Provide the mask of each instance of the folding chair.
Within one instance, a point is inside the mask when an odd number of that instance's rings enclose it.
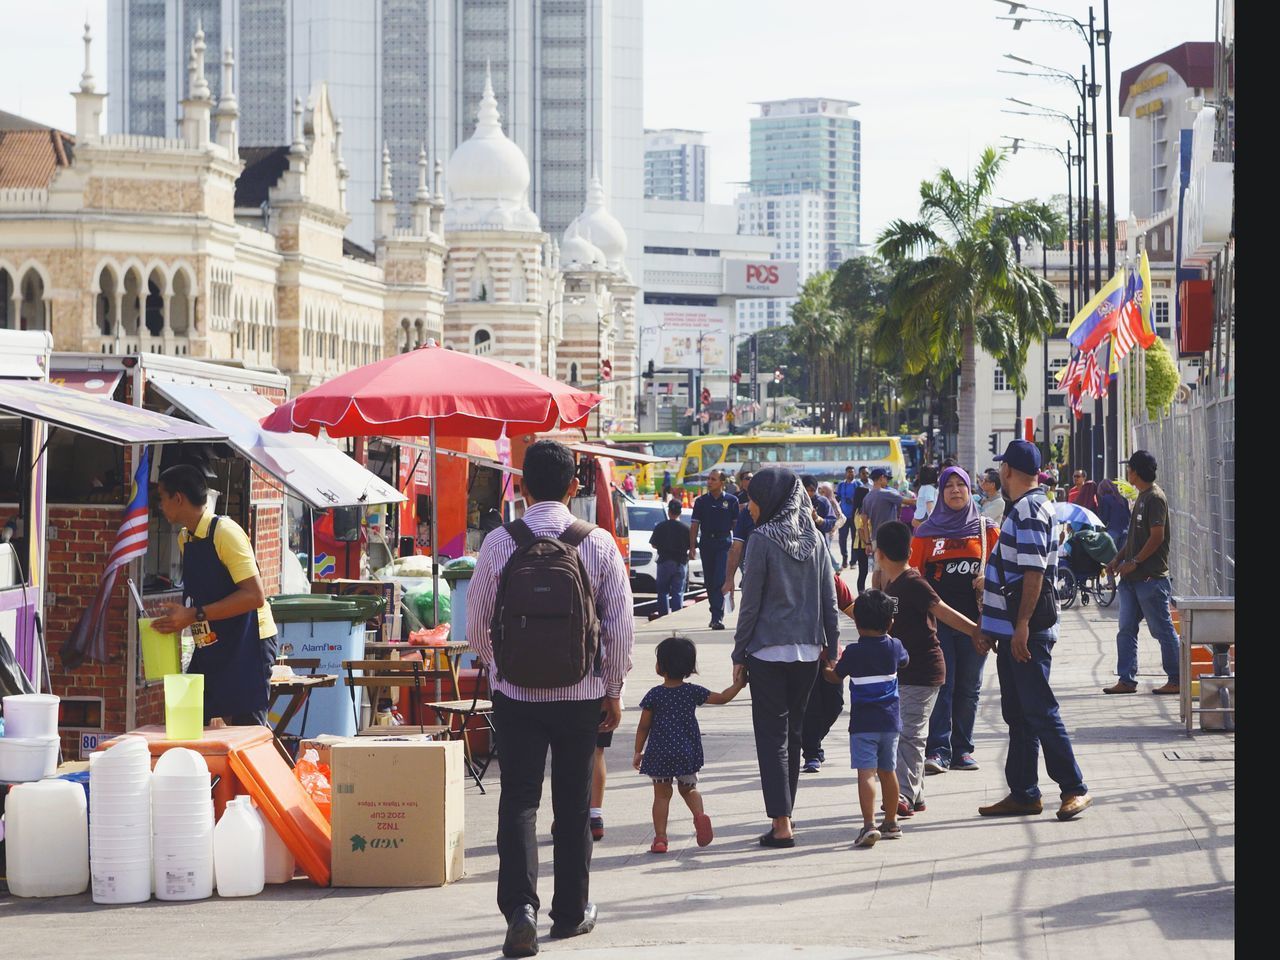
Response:
[[[449,727],[450,739],[459,739],[463,742],[465,759],[468,770],[483,795],[486,791],[481,781],[497,751],[497,734],[493,719],[493,704],[491,700],[482,698],[482,691],[488,695],[488,671],[486,666],[481,662],[472,698],[429,703],[424,705],[435,713],[438,722]],[[490,750],[482,765],[477,766],[467,735],[470,722],[473,718],[481,719],[490,736]],[[460,721],[456,729],[453,724],[455,719]]]

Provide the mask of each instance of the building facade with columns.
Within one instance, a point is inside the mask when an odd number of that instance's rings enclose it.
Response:
[[[492,85],[484,87],[472,136],[458,146],[447,166],[429,168],[425,148],[420,146],[409,226],[400,224],[391,158],[384,148],[371,251],[348,239],[348,170],[343,154],[343,128],[323,82],[294,104],[291,143],[272,147],[240,147],[233,55],[225,54],[216,104],[206,77],[204,37],[198,31],[190,45],[180,137],[172,138],[101,133],[104,99],[86,65],[76,97],[75,136],[0,115],[0,327],[50,330],[57,350],[117,354],[145,352],[226,361],[284,372],[296,394],[344,371],[437,340],[455,349],[496,357],[586,387],[609,383],[600,424],[626,426],[632,416],[636,380],[634,310],[636,288],[626,267],[627,234],[608,210],[600,180],[592,179],[585,208],[570,228],[573,263],[562,273],[559,245],[543,230],[527,199],[531,172],[526,156],[504,132]]]

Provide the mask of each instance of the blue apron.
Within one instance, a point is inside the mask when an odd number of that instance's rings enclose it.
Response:
[[[209,621],[214,637],[212,644],[196,647],[188,672],[205,675],[204,718],[241,716],[265,710],[268,702],[270,675],[275,653],[273,638],[260,639],[257,610],[230,618]],[[206,538],[190,538],[183,550],[183,590],[186,601],[193,606],[205,606],[224,599],[236,591],[237,585],[215,551],[214,538],[219,516],[211,519]]]

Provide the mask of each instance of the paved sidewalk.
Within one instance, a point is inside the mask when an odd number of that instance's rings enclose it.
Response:
[[[790,851],[763,850],[755,839],[765,828],[750,723],[749,688],[732,704],[700,710],[707,760],[701,786],[718,835],[709,848],[696,848],[688,811],[673,801],[669,855],[649,855],[651,786],[628,766],[638,713],[629,708],[609,756],[612,769],[606,804],[607,837],[596,845],[591,888],[602,918],[594,935],[570,941],[549,941],[544,908],[542,955],[580,958],[810,960],[917,957],[1097,960],[1143,956],[1206,958],[1234,956],[1234,737],[1207,733],[1188,740],[1179,730],[1176,698],[1157,698],[1146,692],[1162,678],[1145,673],[1138,696],[1104,697],[1099,689],[1113,679],[1115,611],[1067,610],[1054,668],[1055,687],[1095,804],[1075,822],[1059,823],[1050,812],[1032,819],[983,820],[975,808],[1002,797],[1005,742],[993,662],[988,667],[976,739],[982,769],[927,778],[928,810],[904,822],[904,838],[864,850],[851,848],[857,825],[856,781],[847,761],[847,711],[826,740],[827,767],[802,781],[796,814],[798,846]],[[503,925],[494,903],[497,860],[494,845],[498,787],[495,767],[488,795],[467,789],[468,878],[447,888],[428,890],[318,890],[301,881],[252,899],[97,908],[88,896],[44,901],[0,898],[0,926],[8,955],[39,958],[360,958],[461,960],[499,956]],[[707,605],[701,604],[640,627],[626,703],[632,707],[654,682],[652,647],[675,628],[699,642],[702,684],[718,689],[729,683],[732,631],[707,631]],[[538,816],[543,845],[543,900],[550,902],[550,804]],[[1156,643],[1144,634],[1141,651],[1144,669],[1158,668]]]

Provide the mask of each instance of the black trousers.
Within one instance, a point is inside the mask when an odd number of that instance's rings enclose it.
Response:
[[[863,548],[854,548],[852,551],[853,559],[856,563],[859,571],[857,585],[857,593],[861,593],[865,591],[869,564],[869,555],[867,550]]]
[[[818,662],[769,662],[751,656],[748,665],[752,703],[752,716],[760,776],[767,814],[772,819],[792,815],[801,766],[802,728],[806,707],[818,669]]]
[[[805,761],[816,759],[825,760],[822,745],[824,739],[837,719],[843,711],[844,705],[843,683],[831,684],[819,673],[815,679],[805,711],[802,728],[802,754]]]
[[[493,696],[495,729],[502,745],[497,842],[499,861],[497,904],[507,920],[523,904],[540,910],[537,883],[539,866],[536,818],[542,794],[548,749],[551,755],[551,787],[555,829],[553,837],[554,891],[550,915],[553,923],[572,926],[582,921],[589,894],[589,876],[592,848],[589,825],[590,794],[601,707],[601,699],[539,703],[519,701],[495,691]]]
[[[850,556],[849,549],[851,536],[856,543],[856,534],[852,518],[846,518],[846,523],[839,530],[838,536],[840,549],[842,566],[848,565]]]

